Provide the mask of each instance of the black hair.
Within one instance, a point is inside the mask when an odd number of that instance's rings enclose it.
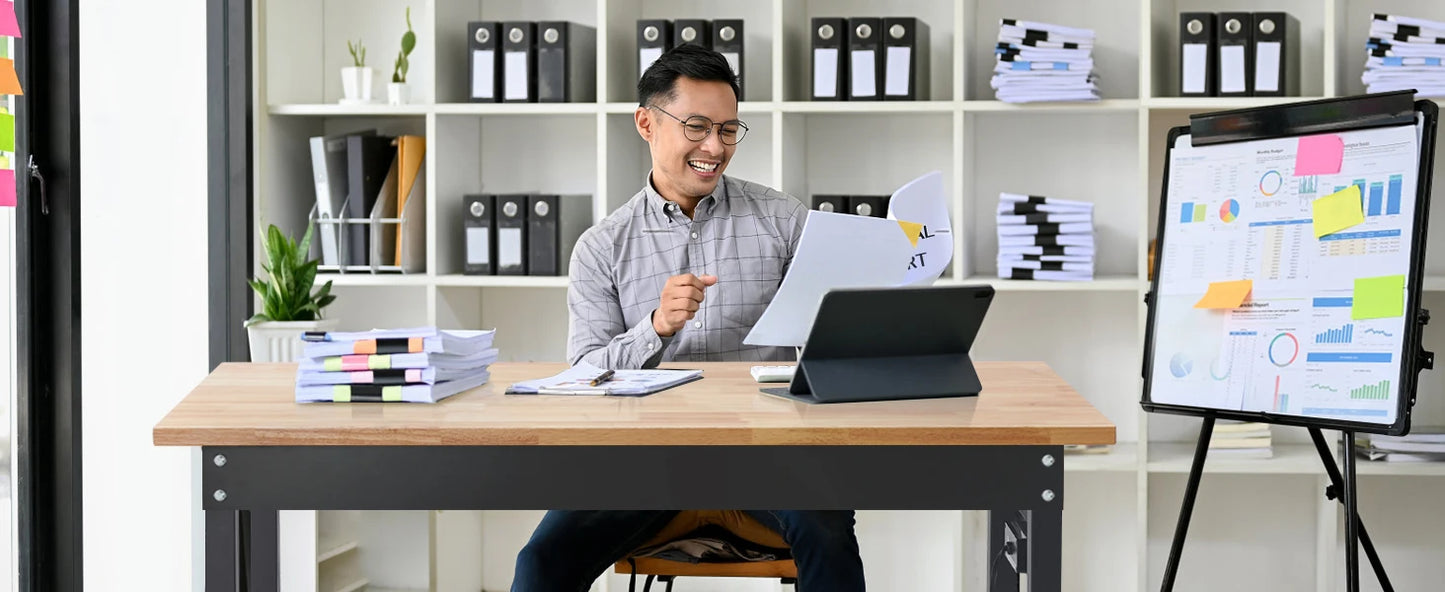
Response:
[[[644,107],[655,102],[666,104],[676,98],[676,80],[682,76],[702,81],[726,82],[732,89],[736,98],[741,101],[739,85],[730,65],[720,53],[691,43],[678,46],[665,53],[651,64],[639,79],[637,84],[639,105]]]

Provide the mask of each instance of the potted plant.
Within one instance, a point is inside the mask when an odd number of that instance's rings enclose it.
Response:
[[[300,359],[303,343],[300,338],[304,331],[333,329],[338,322],[334,319],[322,319],[322,310],[336,299],[330,294],[331,280],[312,292],[319,261],[308,258],[313,228],[309,225],[299,246],[272,224],[263,237],[265,261],[262,266],[269,278],[265,280],[254,278],[250,280],[251,287],[261,298],[261,310],[246,322],[252,362],[288,362]]]
[[[354,44],[348,39],[348,48],[353,60],[353,66],[342,67],[343,104],[370,103],[372,94],[372,68],[365,66],[366,50],[360,39]]]
[[[409,100],[409,88],[406,78],[409,68],[408,56],[415,47],[416,40],[410,20],[410,8],[407,6],[406,13],[407,30],[403,35],[401,41],[401,49],[395,61],[393,77],[388,87],[388,103],[394,105],[406,104]]]

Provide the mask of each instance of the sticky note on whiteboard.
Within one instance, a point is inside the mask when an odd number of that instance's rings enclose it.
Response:
[[[1233,281],[1212,282],[1203,297],[1195,304],[1194,308],[1217,309],[1234,309],[1240,307],[1252,290],[1252,280],[1246,279]]]
[[[1299,137],[1293,176],[1328,175],[1338,174],[1341,169],[1344,148],[1342,137],[1332,134]]]

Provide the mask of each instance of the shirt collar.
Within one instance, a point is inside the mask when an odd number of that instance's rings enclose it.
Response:
[[[674,204],[671,212],[667,207],[671,202],[659,194],[651,180],[652,173],[650,169],[644,176],[644,191],[648,202],[661,211],[665,213],[675,212],[681,214],[680,207]],[[708,196],[713,198],[713,207],[726,200],[726,176],[721,176],[713,193]],[[703,208],[707,202],[706,197],[699,201],[698,207]]]

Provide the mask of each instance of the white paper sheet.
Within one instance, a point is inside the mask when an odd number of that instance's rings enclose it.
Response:
[[[522,230],[518,228],[501,228],[498,234],[498,267],[518,266],[522,264]]]
[[[814,48],[813,95],[819,97],[836,97],[836,92],[838,71],[838,49],[834,48]]]
[[[662,48],[643,48],[639,50],[639,69],[638,74],[639,78],[662,54]]]
[[[877,97],[876,63],[875,50],[857,50],[850,53],[851,75],[852,95],[860,97]]]
[[[1209,47],[1205,44],[1183,44],[1182,93],[1202,93],[1206,91],[1206,75],[1208,66],[1207,51]]]
[[[953,254],[954,238],[947,204],[948,198],[944,189],[942,172],[933,171],[906,184],[890,196],[887,219],[918,223],[925,225],[917,247],[913,249],[912,254],[903,283],[910,285],[929,285],[947,269]]]
[[[1246,91],[1245,63],[1245,48],[1241,45],[1221,45],[1220,50],[1220,93],[1237,93]]]
[[[735,52],[722,52],[722,54],[728,63],[735,77],[740,75],[739,54]]]
[[[494,50],[474,50],[471,97],[481,99],[494,99],[495,74]]]
[[[889,46],[886,53],[885,79],[885,93],[890,96],[907,96],[910,77],[914,74],[911,66],[911,47]]]
[[[828,291],[837,288],[900,286],[906,277],[907,263],[912,255],[912,245],[895,220],[810,210],[798,248],[787,274],[772,301],[743,342],[750,345],[802,346],[808,337],[822,298]]]
[[[1255,91],[1274,92],[1279,91],[1279,81],[1281,46],[1280,42],[1258,42],[1256,48]]]
[[[468,227],[466,231],[466,243],[467,263],[484,265],[490,263],[489,228],[483,227]]]
[[[505,52],[504,63],[505,83],[504,100],[523,100],[528,99],[528,55],[524,52]]]

